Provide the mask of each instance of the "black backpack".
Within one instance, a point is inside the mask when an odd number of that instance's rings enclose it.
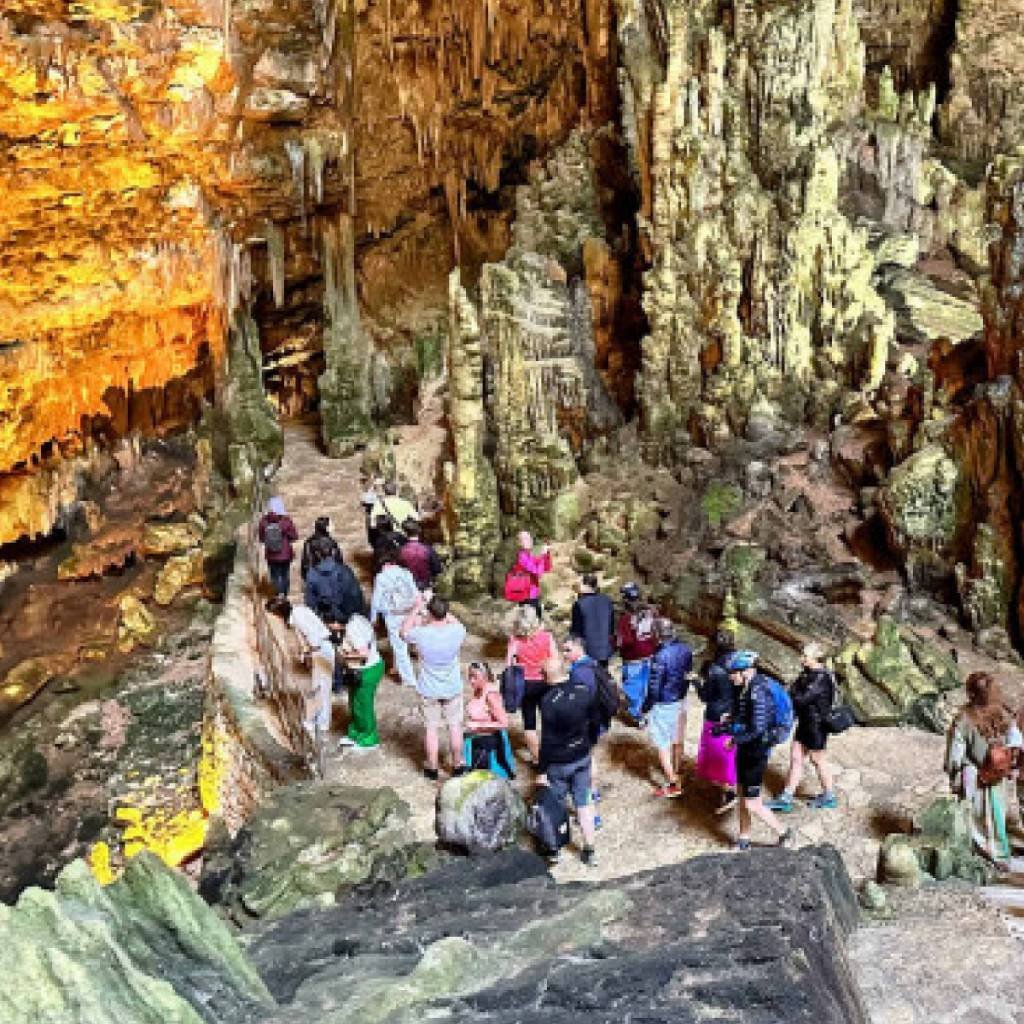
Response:
[[[505,710],[509,713],[514,713],[520,710],[525,694],[525,671],[523,666],[515,663],[504,668],[500,677],[500,690]]]
[[[609,673],[606,667],[597,662],[592,662],[596,690],[595,697],[599,710],[602,726],[607,727],[618,713],[621,706],[621,698],[619,690]]]
[[[552,854],[568,843],[570,834],[568,813],[564,801],[558,799],[549,787],[540,787],[527,815],[527,830],[534,838],[543,854]]]
[[[282,553],[285,548],[285,538],[283,530],[279,521],[269,521],[265,523],[264,532],[264,541],[265,551],[271,555],[276,555]]]

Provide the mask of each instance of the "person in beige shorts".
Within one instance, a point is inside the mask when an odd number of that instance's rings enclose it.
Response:
[[[417,690],[422,700],[422,710],[425,726],[426,778],[435,781],[439,778],[439,736],[442,725],[447,725],[453,776],[464,774],[466,769],[463,763],[463,687],[459,657],[462,644],[466,637],[466,629],[448,610],[448,603],[435,595],[425,603],[425,595],[420,593],[413,608],[402,624],[399,635],[417,652],[419,663]]]

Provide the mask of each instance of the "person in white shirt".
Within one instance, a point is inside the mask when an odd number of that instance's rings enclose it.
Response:
[[[399,561],[400,551],[396,545],[384,549],[381,556],[382,566],[375,579],[370,610],[370,622],[375,624],[379,615],[383,617],[393,656],[393,667],[403,684],[410,687],[416,687],[416,676],[406,641],[401,635],[401,627],[404,619],[414,607],[419,594],[414,577]]]
[[[298,635],[305,650],[309,652],[312,681],[312,691],[309,696],[313,698],[312,714],[304,723],[307,730],[314,735],[319,730],[328,733],[331,725],[332,688],[335,660],[335,650],[330,638],[330,630],[311,609],[303,605],[293,606],[287,620],[289,625]]]

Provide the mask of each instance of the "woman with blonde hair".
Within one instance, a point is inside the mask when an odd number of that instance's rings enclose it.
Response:
[[[540,742],[537,730],[539,702],[546,691],[544,671],[545,662],[558,656],[557,645],[551,633],[543,628],[535,609],[531,604],[518,605],[512,616],[507,653],[507,666],[519,665],[524,672],[525,690],[521,708],[525,743],[535,763],[539,755]]]
[[[966,684],[967,701],[951,725],[945,765],[954,793],[969,803],[972,811],[972,838],[979,851],[999,867],[1007,867],[1011,854],[1006,825],[1008,782],[1019,755],[1022,739],[1020,729],[1004,703],[999,685],[989,673],[975,672],[968,677]]]

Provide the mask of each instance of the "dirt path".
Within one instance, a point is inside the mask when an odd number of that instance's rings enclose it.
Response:
[[[600,810],[604,823],[598,837],[598,868],[585,870],[574,856],[565,857],[555,872],[559,878],[613,877],[729,847],[735,832],[734,815],[715,816],[713,794],[691,777],[701,723],[699,706],[692,697],[686,748],[688,766],[684,798],[661,802],[651,796],[651,783],[657,781],[656,758],[643,733],[617,722],[596,751],[595,766],[602,794]],[[948,787],[941,769],[943,738],[913,729],[856,729],[832,742],[841,809],[823,812],[800,809],[791,816],[800,843],[833,842],[842,851],[854,879],[873,876],[879,840]],[[359,498],[362,488],[359,457],[331,461],[318,451],[311,428],[287,427],[285,459],[275,482],[303,537],[310,531],[316,515],[329,514],[347,561],[356,568],[369,593],[370,565]],[[378,752],[337,751],[332,738],[327,777],[356,784],[393,787],[412,808],[411,828],[418,838],[432,841],[435,785],[421,777],[422,731],[417,695],[387,676],[378,693],[377,706],[382,745]],[[429,406],[423,424],[399,430],[398,460],[401,474],[428,493],[445,436],[436,419],[437,409]],[[464,662],[487,657],[497,667],[503,653],[472,634],[463,651]],[[774,756],[768,783],[780,789],[787,755],[783,747]],[[527,796],[532,784],[532,771],[524,766],[515,785]],[[335,709],[335,736],[340,736],[347,712],[341,703]],[[523,747],[518,721],[511,732],[516,751]],[[300,594],[297,563],[294,570],[293,596]],[[808,793],[816,792],[816,783],[807,777]]]

